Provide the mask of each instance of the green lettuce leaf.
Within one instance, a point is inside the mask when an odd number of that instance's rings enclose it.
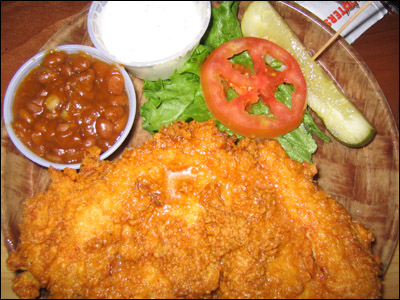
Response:
[[[206,117],[200,115],[204,108],[199,110],[195,115],[189,117],[187,110],[194,112],[201,106],[201,101],[204,102],[202,95],[199,76],[189,73],[182,74],[176,73],[168,80],[160,80],[153,82],[149,81],[145,81],[144,88],[144,96],[148,99],[140,109],[140,112],[144,120],[143,127],[150,132],[154,133],[160,129],[162,125],[168,126],[172,122],[176,120],[182,120],[187,121],[191,119],[198,121],[204,121]],[[191,107],[193,104],[196,108]]]
[[[300,126],[280,137],[276,138],[285,150],[289,157],[300,162],[306,161],[312,164],[312,154],[316,152],[317,148],[317,145],[312,135],[315,134],[327,142],[330,141],[329,137],[324,134],[317,126],[307,111],[306,112],[300,125]],[[291,107],[292,94],[294,91],[294,85],[286,84],[279,85],[275,94],[275,98],[289,107]]]
[[[212,49],[208,47],[201,44],[194,50],[194,52],[193,53],[185,63],[183,67],[180,69],[178,73],[181,74],[187,73],[191,73],[200,77],[200,72],[201,66],[202,64],[210,53]]]
[[[242,34],[239,19],[238,21],[237,14],[239,5],[239,1],[223,1],[219,8],[212,8],[212,17],[210,26],[203,39],[203,44],[213,49],[230,40],[242,37]]]

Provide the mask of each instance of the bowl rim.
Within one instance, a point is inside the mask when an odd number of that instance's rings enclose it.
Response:
[[[191,1],[194,2],[205,2],[206,6],[206,14],[202,24],[203,27],[201,29],[194,39],[185,47],[178,52],[174,54],[164,58],[156,60],[143,62],[135,61],[127,62],[119,59],[108,51],[101,43],[99,43],[96,35],[94,32],[93,23],[94,17],[96,13],[95,8],[99,5],[109,1],[93,1],[90,7],[88,14],[87,21],[87,25],[89,36],[92,42],[96,48],[100,50],[111,59],[121,64],[125,65],[129,67],[150,67],[164,64],[179,58],[183,56],[194,48],[200,41],[202,37],[205,33],[209,26],[211,18],[211,1]]]
[[[84,52],[98,59],[110,64],[115,64],[119,69],[124,78],[125,84],[125,88],[129,101],[129,114],[127,123],[122,133],[114,144],[106,151],[100,155],[100,160],[104,160],[116,151],[122,144],[129,134],[133,125],[135,119],[137,102],[135,89],[131,79],[124,67],[119,64],[114,62],[100,51],[96,48],[88,46],[75,44],[65,44],[50,48],[52,49],[42,51],[38,53],[25,62],[16,72],[9,83],[4,97],[3,110],[3,118],[5,127],[8,135],[15,146],[23,155],[32,161],[44,167],[48,168],[51,166],[57,169],[64,169],[66,168],[79,169],[82,163],[67,164],[63,164],[51,162],[41,157],[35,153],[17,137],[12,127],[13,117],[12,108],[15,94],[18,88],[20,83],[26,76],[30,72],[32,68],[40,64],[47,53],[51,50],[58,50],[65,51],[68,53],[75,53]]]

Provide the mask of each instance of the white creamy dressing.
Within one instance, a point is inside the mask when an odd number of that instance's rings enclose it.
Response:
[[[195,3],[191,1],[109,1],[105,6],[99,19],[99,24],[100,34],[106,48],[111,53],[121,61],[126,63],[133,62],[143,62],[159,60],[170,56],[178,52],[191,43],[201,30],[201,22],[200,15],[196,8]]]

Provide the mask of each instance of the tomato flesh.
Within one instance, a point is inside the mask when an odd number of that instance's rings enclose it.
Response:
[[[261,137],[270,138],[281,136],[299,126],[302,120],[306,106],[307,89],[304,77],[297,62],[286,50],[267,40],[253,37],[244,37],[224,43],[214,50],[202,65],[200,78],[204,97],[208,108],[215,118],[237,134],[248,137],[255,138]],[[290,108],[276,99],[275,94],[278,85],[284,83],[292,84],[295,89],[292,95],[292,103]],[[253,62],[254,72],[245,72],[242,67],[236,66],[228,59],[247,50]],[[273,116],[251,114],[246,110],[253,104],[257,103],[260,99],[268,106]],[[276,71],[265,63],[266,53],[285,64],[284,71]],[[229,101],[226,96],[226,86],[234,89],[238,96]]]

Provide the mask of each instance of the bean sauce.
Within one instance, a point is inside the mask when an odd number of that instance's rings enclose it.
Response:
[[[12,125],[17,136],[34,152],[45,159],[57,163],[68,164],[81,162],[84,154],[88,147],[97,146],[105,153],[119,138],[128,120],[129,107],[127,95],[124,88],[124,78],[117,67],[98,60],[83,52],[70,54],[57,50],[50,50],[44,58],[42,63],[30,72],[24,79],[17,90],[13,106],[14,121]]]

